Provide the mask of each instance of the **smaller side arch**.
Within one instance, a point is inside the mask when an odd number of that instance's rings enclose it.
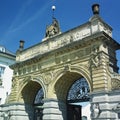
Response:
[[[43,82],[43,78],[41,77],[33,77],[30,76],[26,77],[24,80],[23,78],[23,82],[20,84],[18,93],[17,98],[17,100],[19,103],[22,96],[22,94],[23,88],[24,90],[26,86],[28,87],[31,87],[26,85],[32,84],[30,83],[36,83],[32,85],[31,86],[33,86],[37,87],[36,90],[40,88],[42,88],[44,93],[44,97],[46,97],[46,88]],[[31,88],[26,88],[26,89],[30,89]]]
[[[46,98],[47,90],[47,89],[43,81],[45,80],[41,77],[34,77],[33,76],[32,81],[38,82],[41,86],[43,90],[44,94],[44,98]]]

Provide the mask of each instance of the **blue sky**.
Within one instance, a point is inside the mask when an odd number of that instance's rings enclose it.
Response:
[[[4,46],[9,50],[15,53],[19,46],[19,40],[25,40],[25,48],[27,48],[31,46],[40,42],[44,38],[46,25],[50,24],[52,21],[52,13],[51,6],[54,5],[56,6],[55,15],[55,17],[59,20],[61,29],[62,31],[63,32],[82,24],[88,21],[91,16],[92,18],[92,12],[91,8],[92,4],[96,3],[100,4],[100,15],[106,23],[108,23],[113,29],[113,38],[120,43],[120,14],[119,16],[120,8],[120,0],[68,0],[0,0],[0,45]],[[119,67],[120,65],[120,53],[118,50],[117,55],[119,62]]]

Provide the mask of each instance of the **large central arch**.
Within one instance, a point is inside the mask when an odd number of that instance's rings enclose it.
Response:
[[[70,116],[70,115],[67,116],[68,112],[67,114],[68,108],[67,110],[68,102],[67,98],[68,100],[67,96],[68,98],[68,93],[71,87],[75,82],[76,81],[82,78],[89,78],[89,76],[87,76],[85,70],[84,72],[85,68],[84,70],[82,69],[83,70],[79,69],[72,69],[72,66],[71,69],[73,70],[69,71],[64,72],[64,73],[61,77],[61,74],[59,78],[58,76],[59,79],[55,81],[58,81],[55,83],[55,87],[54,87],[56,95],[57,95],[57,99],[60,101],[64,101],[65,105],[66,104],[66,113],[67,119],[71,119],[67,117]],[[91,89],[91,85],[90,87],[91,83],[87,81],[91,80],[89,79],[86,80],[89,86],[90,91]],[[64,113],[65,111],[61,111]]]
[[[54,81],[52,85],[56,87],[53,88],[55,88],[55,92],[59,93],[57,95],[57,97],[61,99],[60,95],[61,97],[62,95],[62,99],[65,100],[66,100],[66,98],[68,90],[73,83],[80,78],[83,77],[87,80],[90,90],[91,92],[92,88],[92,82],[90,76],[90,72],[85,69],[85,66],[80,67],[78,66],[71,66],[71,64],[67,70],[59,70],[56,75],[54,79]],[[62,91],[59,91],[60,90]]]
[[[57,94],[57,98],[59,99],[66,100],[67,93],[69,89],[74,82],[82,77],[86,78],[86,75],[85,77],[78,73],[72,72],[66,72],[64,75],[59,78],[59,80],[57,80],[56,84],[55,82],[55,91]],[[91,91],[91,85],[90,87],[91,83],[89,82],[88,81],[90,80],[86,79],[88,83]]]

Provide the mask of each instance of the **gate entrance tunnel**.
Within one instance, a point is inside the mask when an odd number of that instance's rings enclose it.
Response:
[[[70,89],[68,94],[67,103],[67,119],[70,120],[87,120],[87,118],[90,119],[90,113],[89,102],[88,102],[90,98],[89,95],[89,90],[90,92],[89,87],[87,81],[86,82],[85,78],[80,78],[79,80],[75,81],[71,88]],[[84,111],[86,111],[86,115],[85,113]],[[87,109],[87,110],[85,109],[86,107]]]
[[[55,86],[57,97],[59,99],[60,99],[64,100],[66,96],[67,114],[66,112],[67,116],[67,120],[88,120],[88,119],[90,120],[90,104],[89,102],[90,98],[89,94],[90,90],[90,85],[89,80],[86,80],[85,77],[84,77],[77,73],[68,72],[62,76],[57,82]],[[86,107],[88,107],[86,113],[87,114],[85,114],[84,110],[85,112]]]
[[[42,114],[43,108],[43,102],[44,94],[43,90],[41,86],[38,82],[34,81],[32,81],[30,80],[24,87],[23,89],[22,87],[21,95],[19,99],[22,98],[23,98],[25,105],[26,106],[28,105],[32,107],[29,109],[27,108],[29,107],[25,107],[25,109],[28,114],[29,120],[42,120],[43,112]],[[31,111],[31,112],[28,111],[32,110]]]
[[[81,103],[81,106],[80,103],[74,104],[68,104],[67,107],[67,120],[91,120],[90,117],[90,113],[91,115],[90,110],[90,103],[88,102],[84,103]],[[83,105],[86,104],[85,106]]]
[[[67,107],[67,119],[70,120],[82,120],[81,117],[82,119],[81,115],[82,117],[81,110],[81,106],[69,104]]]

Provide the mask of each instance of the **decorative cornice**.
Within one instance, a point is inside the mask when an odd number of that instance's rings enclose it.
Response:
[[[80,41],[87,38],[87,37],[91,37],[92,36],[97,34],[95,33],[100,33],[104,31],[104,33],[105,33],[109,36],[111,36],[111,30],[108,26],[104,25],[102,21],[97,17],[96,16],[97,20],[88,22],[87,23],[83,25],[73,29],[69,31],[64,33],[65,34],[59,34],[54,37],[51,38],[53,39],[49,39],[42,42],[41,43],[29,48],[24,50],[19,54],[17,54],[16,60],[19,61],[24,61],[28,59],[32,58],[39,54],[41,54],[41,55],[49,51],[52,51],[57,49],[74,42],[76,41]]]
[[[42,60],[43,60],[52,56],[61,55],[59,54],[64,54],[64,53],[72,50],[79,49],[81,47],[86,46],[90,44],[93,44],[91,43],[99,40],[106,40],[104,39],[108,36],[107,34],[103,32],[100,32],[95,34],[91,36],[90,36],[78,41],[74,41],[72,44],[68,44],[60,48],[47,52],[43,54],[38,54],[40,55],[35,56],[32,58],[25,60],[26,61],[17,62],[9,67],[13,68],[12,69],[19,67],[22,67],[26,65],[34,64],[41,61]],[[101,39],[98,38],[101,37]]]

